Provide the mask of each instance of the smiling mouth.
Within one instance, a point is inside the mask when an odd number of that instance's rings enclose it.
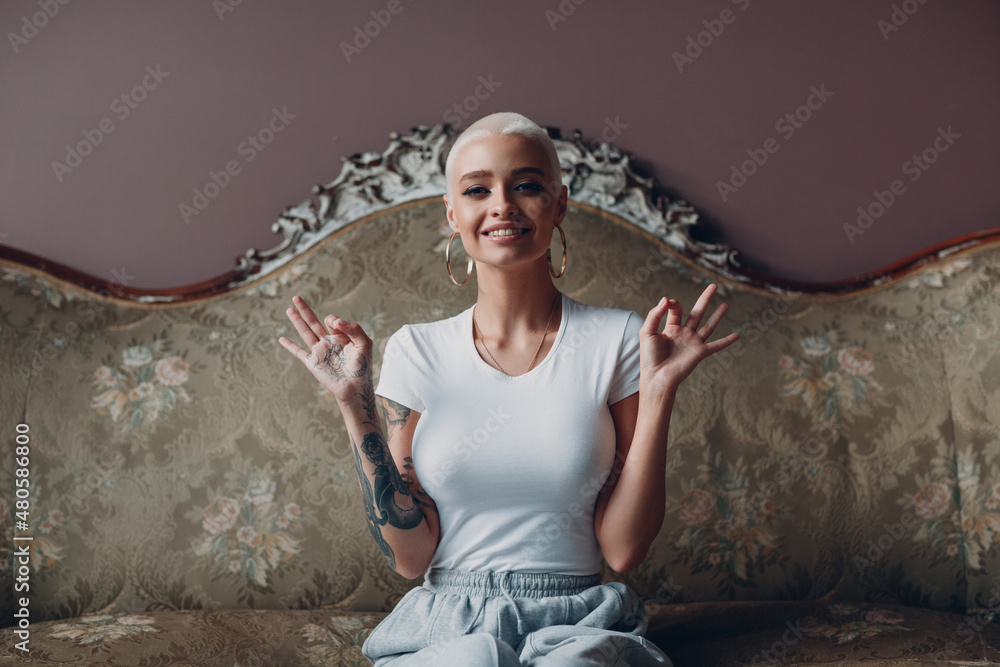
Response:
[[[526,229],[512,229],[508,228],[506,229],[495,230],[491,232],[484,233],[484,235],[494,237],[514,236],[527,233],[529,231]]]

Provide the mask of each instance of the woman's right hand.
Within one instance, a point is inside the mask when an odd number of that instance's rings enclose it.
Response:
[[[345,321],[330,315],[325,318],[329,333],[311,309],[301,297],[293,296],[293,303],[301,313],[294,308],[287,308],[286,314],[311,352],[307,352],[285,337],[278,338],[281,345],[301,361],[323,386],[332,393],[339,403],[355,400],[372,381],[372,341],[359,324]]]

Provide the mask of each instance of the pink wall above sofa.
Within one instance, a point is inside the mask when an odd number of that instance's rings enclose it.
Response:
[[[638,157],[638,170],[699,209],[706,225],[755,267],[794,280],[833,281],[863,274],[953,237],[1000,225],[1000,190],[995,184],[1000,146],[1000,4],[986,0],[806,3],[752,0],[697,2],[411,2],[323,3],[299,0],[189,0],[155,3],[6,0],[0,7],[5,44],[0,45],[0,199],[3,203],[0,242],[102,278],[126,278],[129,288],[187,285],[225,273],[248,247],[269,248],[280,240],[269,229],[284,207],[308,198],[312,184],[336,179],[342,155],[386,148],[388,133],[446,121],[462,126],[486,113],[512,110],[594,141],[604,137]],[[196,216],[181,212],[213,178],[224,185]],[[343,50],[373,20],[372,11],[385,23],[365,46],[346,56]],[[878,212],[880,198],[886,211],[866,229],[847,234],[843,224],[856,224],[859,206]],[[732,170],[755,156],[762,166],[746,162],[743,181]],[[67,158],[67,147],[81,145],[85,156]],[[735,185],[720,194],[720,180]],[[271,143],[253,145],[254,134]],[[922,154],[934,164],[912,162]]]

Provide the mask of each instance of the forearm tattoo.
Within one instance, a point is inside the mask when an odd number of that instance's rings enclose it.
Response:
[[[376,466],[373,472],[374,489],[369,482],[368,477],[363,468],[358,447],[352,436],[351,441],[355,456],[355,461],[364,497],[364,505],[370,531],[376,543],[384,555],[390,567],[394,570],[396,562],[393,551],[382,535],[382,526],[387,524],[402,529],[416,528],[424,518],[419,502],[415,498],[413,507],[405,509],[396,502],[396,494],[412,497],[408,488],[391,459],[387,444],[380,432],[369,432],[364,435],[361,447],[367,459]]]
[[[324,336],[323,339],[331,343],[332,347],[327,349],[322,359],[317,359],[314,364],[315,368],[325,373],[338,382],[351,378],[361,377],[368,372],[368,364],[366,359],[361,355],[360,362],[357,368],[351,370],[347,367],[351,361],[345,353],[343,345],[332,341],[332,336]]]
[[[437,511],[436,505],[428,494],[416,484],[412,459],[411,457],[404,457],[404,472],[402,476],[403,481],[412,489],[413,493],[412,497],[421,507]]]
[[[377,417],[376,406],[376,398],[370,378],[359,392],[365,413],[366,421],[374,426],[381,427]]]
[[[411,412],[409,408],[401,404],[386,398],[382,396],[383,408],[383,415],[385,419],[390,437],[392,432],[396,429],[404,428]]]

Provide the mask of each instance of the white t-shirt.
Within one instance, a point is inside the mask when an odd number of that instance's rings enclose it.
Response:
[[[599,572],[601,555],[593,524],[594,503],[615,462],[616,438],[609,406],[639,390],[639,330],[644,320],[634,311],[589,306],[562,294],[562,317],[550,351],[530,372],[511,378],[481,359],[473,339],[472,308],[442,321],[404,325],[387,342],[376,393],[421,413],[413,437],[412,460],[417,479],[437,505],[440,521],[440,541],[429,566],[453,569],[553,573],[583,575]]]

